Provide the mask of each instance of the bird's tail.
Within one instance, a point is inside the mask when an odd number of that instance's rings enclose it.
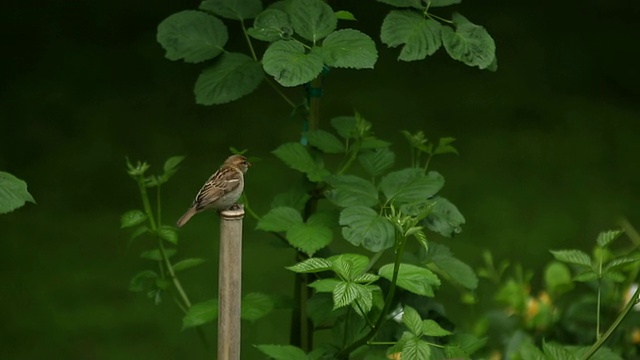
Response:
[[[197,213],[196,209],[193,207],[187,210],[177,222],[177,226],[180,227],[181,227],[190,220],[191,217]]]

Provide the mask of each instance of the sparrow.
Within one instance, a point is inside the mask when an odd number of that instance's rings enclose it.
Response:
[[[177,222],[177,227],[182,227],[194,215],[205,210],[211,209],[224,210],[235,206],[244,189],[244,175],[251,165],[244,156],[238,155],[232,155],[226,159],[224,163],[206,182],[199,191],[191,206]]]

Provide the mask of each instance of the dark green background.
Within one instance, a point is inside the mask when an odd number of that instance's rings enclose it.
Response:
[[[0,359],[149,359],[206,358],[194,332],[180,332],[180,313],[169,300],[156,308],[143,296],[127,291],[129,277],[146,266],[137,253],[149,245],[143,241],[128,245],[128,233],[119,229],[119,214],[140,205],[135,185],[126,175],[124,157],[151,161],[155,171],[169,155],[187,155],[181,169],[164,189],[165,221],[171,224],[187,207],[201,184],[228,154],[228,146],[251,149],[249,154],[263,158],[248,173],[247,192],[256,211],[264,214],[274,194],[298,181],[298,176],[287,170],[269,153],[282,142],[298,140],[301,125],[287,118],[290,110],[266,84],[248,98],[222,107],[195,106],[191,88],[202,66],[169,62],[155,39],[156,24],[175,11],[197,7],[197,1],[51,1],[3,3],[0,18],[3,37],[1,67],[0,169],[26,180],[37,203],[0,217],[0,272],[3,286],[0,292]],[[479,71],[450,60],[442,50],[426,61],[411,63],[396,62],[397,51],[380,47],[380,59],[374,71],[332,70],[327,79],[322,108],[324,125],[331,116],[352,114],[355,108],[373,123],[378,136],[394,142],[399,167],[408,165],[399,129],[424,130],[428,137],[454,136],[461,155],[437,158],[431,166],[448,180],[442,194],[456,203],[467,219],[463,234],[446,242],[466,262],[478,265],[482,248],[539,271],[550,258],[548,248],[578,247],[588,251],[599,231],[613,227],[621,215],[640,225],[638,203],[640,114],[637,65],[638,5],[629,1],[556,3],[552,8],[541,2],[466,2],[456,8],[473,22],[484,25],[498,43],[499,72]],[[289,294],[292,276],[282,267],[293,263],[292,251],[274,247],[268,235],[254,231],[255,220],[246,218],[244,290],[278,294]],[[217,219],[212,213],[198,216],[181,231],[181,255],[211,258],[205,266],[184,274],[185,285],[195,302],[215,296],[217,277]],[[244,358],[259,358],[251,343],[286,343],[288,311],[280,310],[255,324],[244,324]],[[336,1],[335,9],[350,9],[361,21],[350,25],[375,35],[387,7],[370,1]],[[229,48],[245,49],[236,31]],[[302,89],[286,89],[287,94],[299,100]],[[448,17],[449,9],[439,9],[434,12]]]

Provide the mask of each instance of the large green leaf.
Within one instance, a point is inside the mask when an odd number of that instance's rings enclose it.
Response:
[[[271,358],[277,360],[304,360],[308,358],[305,352],[299,348],[291,345],[256,345],[256,348]]]
[[[470,290],[476,289],[478,284],[478,279],[472,268],[454,256],[446,246],[432,242],[429,246],[425,260],[427,264],[431,263],[437,267],[441,271],[445,273],[455,282]]]
[[[307,132],[307,137],[309,144],[321,150],[322,152],[335,154],[338,153],[342,153],[345,151],[345,147],[343,143],[333,134],[323,130],[319,129]]]
[[[376,149],[370,150],[362,152],[358,157],[359,163],[367,173],[372,176],[377,176],[381,174],[386,170],[392,166],[395,160],[395,155],[392,151],[387,148],[378,148]]]
[[[461,3],[461,0],[428,0],[429,2],[430,7],[442,7]]]
[[[417,168],[408,168],[406,169],[390,173],[383,177],[380,183],[380,188],[388,199],[398,203],[414,203],[426,201],[430,197],[436,194],[444,186],[444,179],[439,173],[432,171],[425,175],[421,169]]]
[[[202,325],[213,321],[217,318],[218,312],[218,299],[211,299],[206,301],[195,304],[189,308],[186,314],[183,318],[183,330],[193,327]]]
[[[324,180],[330,173],[321,165],[314,160],[306,147],[299,143],[286,143],[281,145],[275,150],[273,152],[277,157],[290,167],[306,174],[310,181],[317,182]]]
[[[253,292],[247,294],[242,298],[241,307],[241,318],[244,320],[255,321],[263,317],[272,312],[275,306],[274,301],[271,297],[267,295],[262,293]]]
[[[440,281],[434,273],[428,269],[409,264],[402,263],[400,264],[397,282],[397,286],[416,294],[426,296],[433,297],[434,293],[433,288],[440,286]],[[394,264],[386,264],[378,270],[379,275],[391,281],[393,277],[393,272]]]
[[[378,57],[377,50],[374,41],[367,35],[354,29],[342,29],[334,32],[328,35],[324,40],[320,49],[320,54],[327,65],[338,68],[373,69]]]
[[[291,207],[301,212],[303,209],[310,196],[301,186],[291,186],[288,191],[281,193],[276,195],[271,203],[271,207],[278,207],[282,206]]]
[[[290,37],[293,31],[289,19],[289,17],[284,11],[276,9],[266,9],[255,18],[253,25],[253,27],[249,28],[247,32],[252,37],[259,40],[272,42]]]
[[[323,292],[333,292],[334,288],[342,281],[334,278],[330,278],[326,279],[320,279],[315,281],[308,285],[313,288],[318,292],[322,293]]]
[[[295,32],[303,38],[314,43],[319,40],[325,37],[335,30],[337,25],[337,18],[331,7],[325,2],[321,0],[291,0],[287,9]]]
[[[256,228],[260,230],[280,232],[286,231],[294,225],[303,223],[302,217],[298,211],[290,207],[281,206],[283,207],[279,207],[273,208],[258,221]]]
[[[456,26],[456,31],[447,26],[442,27],[442,41],[450,57],[454,59],[462,62],[469,66],[477,66],[481,69],[486,69],[494,62],[495,56],[495,43],[484,27],[472,23],[462,16],[455,13],[453,19]]]
[[[203,105],[210,105],[227,103],[238,99],[253,92],[257,88],[264,78],[264,73],[260,64],[248,56],[240,53],[224,53],[214,65],[202,71],[197,80],[195,85],[194,92],[196,96],[196,103]]]
[[[453,334],[447,330],[442,328],[438,323],[431,319],[427,319],[422,322],[422,330],[424,334],[428,336],[439,337],[447,336]]]
[[[375,206],[378,202],[378,191],[374,185],[369,181],[354,175],[335,175],[327,178],[326,182],[334,188],[325,193],[327,199],[338,206],[345,207],[356,206],[360,205],[370,207]]]
[[[217,56],[222,52],[224,47],[228,40],[228,35],[226,26],[218,18],[200,11],[190,10],[180,12],[176,13],[163,20],[158,27],[157,34],[157,40],[166,51],[165,57],[171,60],[177,60],[182,59],[186,62],[191,63],[196,63],[211,59]]]
[[[250,19],[256,17],[262,10],[262,2],[259,0],[204,0],[200,5],[200,9],[212,12],[217,15],[228,19],[239,20]]]
[[[26,182],[7,172],[0,172],[0,214],[5,214],[23,206],[27,201],[30,202],[35,203],[34,199],[28,191]]]
[[[418,9],[424,9],[425,7],[422,0],[378,0],[379,2],[387,4],[392,6],[399,7],[410,7]]]
[[[465,224],[465,218],[459,211],[455,205],[445,198],[436,195],[432,200],[434,204],[431,211],[425,221],[426,226],[431,230],[440,234],[446,237],[451,237],[455,234],[461,233],[462,231],[461,225]]]
[[[339,223],[343,226],[342,233],[346,240],[356,246],[362,245],[364,248],[373,252],[378,252],[393,246],[395,239],[395,230],[392,224],[386,218],[379,216],[377,212],[368,207],[362,206],[352,206],[344,209],[341,213]]]
[[[286,238],[291,245],[309,256],[313,256],[313,254],[331,243],[333,235],[331,229],[322,225],[315,225],[304,223],[293,224],[287,231]]]
[[[398,59],[405,61],[410,61],[421,60],[435,53],[440,47],[442,43],[441,36],[442,25],[437,21],[429,18],[425,19],[422,15],[414,11],[394,10],[389,13],[384,19],[381,30],[381,41],[390,47],[403,46]]]
[[[287,87],[291,87],[303,84],[311,81],[321,73],[323,66],[323,59],[314,51],[307,53],[302,43],[292,40],[290,41],[280,40],[271,44],[264,53],[262,61],[265,72],[273,77],[280,84]]]

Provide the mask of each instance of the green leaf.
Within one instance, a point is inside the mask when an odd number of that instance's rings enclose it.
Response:
[[[326,153],[336,154],[345,152],[345,148],[343,143],[334,135],[326,131],[318,129],[307,132],[307,137],[309,144],[317,148],[323,152]]]
[[[605,272],[604,273],[602,277],[602,278],[608,280],[619,283],[625,282],[626,278],[622,273],[616,271],[612,271],[610,270]]]
[[[166,51],[165,57],[173,61],[181,59],[189,63],[197,63],[214,58],[221,53],[228,40],[228,35],[226,26],[220,20],[213,16],[200,11],[190,10],[186,10],[174,14],[162,21],[158,27],[157,36],[157,40]]]
[[[465,223],[465,218],[459,211],[455,205],[445,198],[436,195],[432,200],[435,203],[425,221],[427,228],[446,237],[451,237],[455,234],[461,233],[462,231],[461,225]]]
[[[381,30],[381,39],[383,43],[392,48],[403,45],[398,60],[409,61],[422,60],[436,52],[442,44],[441,33],[443,27],[438,21],[428,18],[425,19],[422,15],[414,11],[398,10],[393,10],[384,19]]]
[[[567,263],[589,267],[591,267],[592,263],[591,259],[589,255],[579,250],[556,250],[558,251],[551,250],[552,255],[558,260]]]
[[[142,223],[147,219],[147,215],[143,211],[139,210],[131,210],[124,213],[121,217],[120,221],[121,225],[121,228],[125,228],[132,227],[138,225]]]
[[[429,0],[429,3],[430,7],[442,7],[461,3],[461,0]]]
[[[424,5],[422,0],[378,0],[379,2],[387,4],[392,6],[399,7],[410,7],[421,10],[425,9],[425,5]]]
[[[337,266],[333,266],[333,268],[336,273],[340,273],[338,268],[344,268],[343,263],[347,263],[350,270],[347,272],[342,272],[343,276],[347,278],[352,279],[358,277],[363,274],[369,265],[370,261],[369,257],[359,254],[346,253],[338,255],[332,256],[327,259],[333,264],[337,264]]]
[[[130,281],[129,290],[133,292],[142,292],[148,289],[153,286],[158,278],[158,274],[153,271],[149,270],[145,270],[135,275]]]
[[[392,151],[387,148],[378,148],[371,150],[362,152],[358,157],[358,160],[363,169],[372,176],[377,176],[381,174],[386,170],[390,168],[394,163],[395,159],[395,155]]]
[[[578,358],[573,354],[575,353],[571,351],[564,346],[557,344],[543,341],[542,347],[545,355],[547,359],[562,360],[577,360]]]
[[[331,7],[322,0],[292,0],[287,8],[292,25],[296,33],[305,39],[314,43],[319,40],[325,37],[335,30],[337,26],[337,18]]]
[[[365,285],[355,284],[355,288],[358,293],[356,300],[352,304],[353,309],[360,315],[364,317],[371,309],[373,305],[373,289],[376,288],[378,292],[380,287],[374,286],[369,286]]]
[[[447,26],[442,27],[442,41],[447,52],[451,58],[462,62],[469,66],[477,66],[481,69],[487,68],[493,63],[495,56],[495,43],[484,27],[471,23],[459,14],[455,14],[453,19],[456,24],[456,31]]]
[[[322,225],[314,225],[306,223],[298,223],[293,225],[287,230],[286,235],[287,240],[292,246],[310,256],[313,256],[314,253],[330,244],[333,236],[331,229]]]
[[[413,308],[409,306],[405,305],[403,310],[402,323],[407,327],[410,332],[418,337],[422,336],[423,330],[422,319],[417,311]]]
[[[194,327],[206,324],[213,321],[217,318],[218,314],[218,299],[211,299],[206,301],[195,304],[187,310],[186,314],[183,318],[183,330]]]
[[[256,17],[253,24],[253,27],[249,28],[247,32],[252,37],[259,40],[271,42],[283,39],[284,40],[290,37],[293,32],[289,18],[289,16],[283,11],[276,9],[270,9],[265,10]]]
[[[142,226],[138,226],[135,230],[134,229],[130,235],[130,240],[133,240],[138,237],[146,233],[150,232],[150,229],[147,227],[143,225]]]
[[[26,182],[9,173],[0,171],[0,214],[5,214],[23,206],[27,201],[35,204],[35,200],[28,191]]]
[[[363,273],[353,279],[353,282],[358,283],[365,284],[369,284],[376,281],[380,278],[378,275],[376,275],[369,273]]]
[[[307,359],[307,356],[305,352],[299,348],[291,345],[256,345],[256,348],[271,358],[277,360],[300,360]]]
[[[553,261],[546,266],[544,274],[545,286],[551,294],[561,294],[573,288],[572,276],[569,268],[563,263],[557,261]]]
[[[238,20],[251,19],[257,16],[262,10],[262,2],[259,0],[204,0],[200,5],[200,9],[203,10],[212,12],[217,15],[222,17],[234,20]]]
[[[285,268],[297,273],[313,273],[331,270],[332,268],[332,264],[329,260],[322,258],[310,258],[291,266]]]
[[[323,42],[319,52],[324,62],[329,66],[339,68],[368,69],[373,69],[378,57],[378,55],[375,43],[369,36],[359,31],[351,29],[344,29],[333,32],[326,37]]]
[[[266,231],[270,231],[281,232],[286,231],[295,224],[302,224],[303,220],[302,217],[298,211],[290,207],[277,207],[272,209],[258,221],[256,229]]]
[[[140,254],[140,257],[144,259],[155,261],[163,261],[163,258],[161,253],[159,249],[154,249],[146,251],[145,251]],[[165,249],[165,255],[169,260],[172,256],[176,254],[176,250],[174,249]]]
[[[335,288],[338,284],[342,282],[343,281],[333,278],[329,278],[331,279],[323,279],[317,280],[308,285],[316,290],[316,291],[321,293],[326,292],[330,292],[332,293]]]
[[[189,258],[180,261],[174,264],[173,267],[174,272],[177,272],[192,268],[202,264],[202,263],[206,262],[206,259],[198,258]]]
[[[598,276],[595,272],[591,270],[587,270],[577,275],[573,278],[573,281],[582,282],[589,282],[599,280]]]
[[[299,212],[302,212],[306,203],[310,199],[310,195],[301,187],[299,186],[291,186],[287,192],[281,193],[275,196],[273,201],[271,203],[271,208],[280,207],[289,207],[293,208]]]
[[[336,11],[335,14],[338,20],[344,20],[353,21],[357,21],[357,20],[353,14],[351,12],[343,10],[338,10],[340,11]]]
[[[351,304],[358,296],[359,292],[356,288],[363,285],[356,284],[350,282],[340,281],[335,287],[333,291],[334,310]]]
[[[340,117],[335,117],[330,120],[331,125],[337,131],[339,135],[345,139],[354,139],[357,135],[356,125],[356,121],[355,117],[351,116],[338,116]]]
[[[377,212],[370,208],[363,206],[352,206],[344,209],[341,213],[339,223],[343,226],[342,233],[346,240],[356,246],[362,245],[364,248],[373,252],[378,252],[393,246],[395,239],[395,230],[392,224],[386,218],[379,216]]]
[[[417,168],[408,168],[403,170],[392,172],[383,177],[380,183],[380,187],[387,199],[391,200],[397,203],[413,203],[425,201],[430,197],[436,194],[444,185],[444,179],[439,173],[432,171],[425,175],[421,169]]]
[[[158,229],[158,236],[163,239],[173,244],[177,244],[178,240],[178,234],[175,228],[170,226],[164,225]]]
[[[439,142],[435,149],[433,153],[436,154],[442,154],[451,153],[458,154],[458,152],[456,148],[449,144],[454,143],[455,139],[456,138],[449,137],[439,138]]]
[[[403,344],[402,349],[402,360],[423,360],[431,358],[431,350],[429,344],[426,342],[421,340],[416,336],[410,338]]]
[[[273,152],[277,157],[290,167],[306,174],[310,181],[315,182],[323,181],[330,173],[321,165],[316,162],[308,151],[306,147],[299,143],[284,143],[275,150]]]
[[[616,258],[607,263],[604,269],[606,271],[612,269],[618,269],[625,266],[626,265],[634,263],[640,261],[640,257],[635,256],[637,257],[622,257]]]
[[[342,207],[358,206],[358,205],[370,207],[374,206],[378,204],[378,191],[372,183],[355,175],[336,175],[328,177],[325,181],[334,188],[326,192],[325,195],[327,199],[336,205]]]
[[[623,234],[623,231],[619,230],[608,230],[610,231],[600,232],[597,238],[597,243],[599,247],[603,248],[607,246],[621,235]]]
[[[388,142],[377,138],[373,136],[369,136],[365,138],[362,141],[360,148],[362,150],[366,150],[383,148],[387,148],[392,144]]]
[[[272,312],[275,306],[273,299],[269,296],[265,294],[254,292],[246,294],[242,299],[241,306],[241,318],[245,320],[251,321],[255,321],[267,315]]]
[[[438,323],[430,319],[422,321],[422,330],[425,335],[435,337],[440,337],[447,336],[452,334],[451,332],[442,328]]]
[[[440,286],[440,281],[436,275],[428,269],[409,264],[400,264],[397,282],[397,286],[398,286],[415,294],[432,297],[434,296],[433,288]],[[380,268],[378,272],[380,276],[381,276],[388,280],[392,281],[394,264],[387,264]]]
[[[166,181],[177,171],[178,165],[186,158],[183,156],[174,156],[169,158],[164,162],[163,169],[164,173],[162,177],[163,177],[164,181]]]
[[[290,41],[280,40],[271,44],[264,53],[262,61],[264,70],[267,74],[273,76],[275,80],[283,86],[287,87],[291,87],[310,82],[320,74],[323,68],[323,61],[319,54],[313,51],[306,53],[304,45],[296,41]]]
[[[476,289],[478,285],[478,279],[471,267],[455,257],[447,247],[440,244],[434,243],[429,247],[426,260],[432,262],[441,271],[445,273],[455,282],[470,290]]]
[[[203,70],[197,79],[194,90],[196,97],[196,103],[203,105],[215,105],[227,103],[238,99],[255,91],[262,81],[264,77],[264,73],[260,64],[248,56],[240,53],[224,53],[214,65]]]

